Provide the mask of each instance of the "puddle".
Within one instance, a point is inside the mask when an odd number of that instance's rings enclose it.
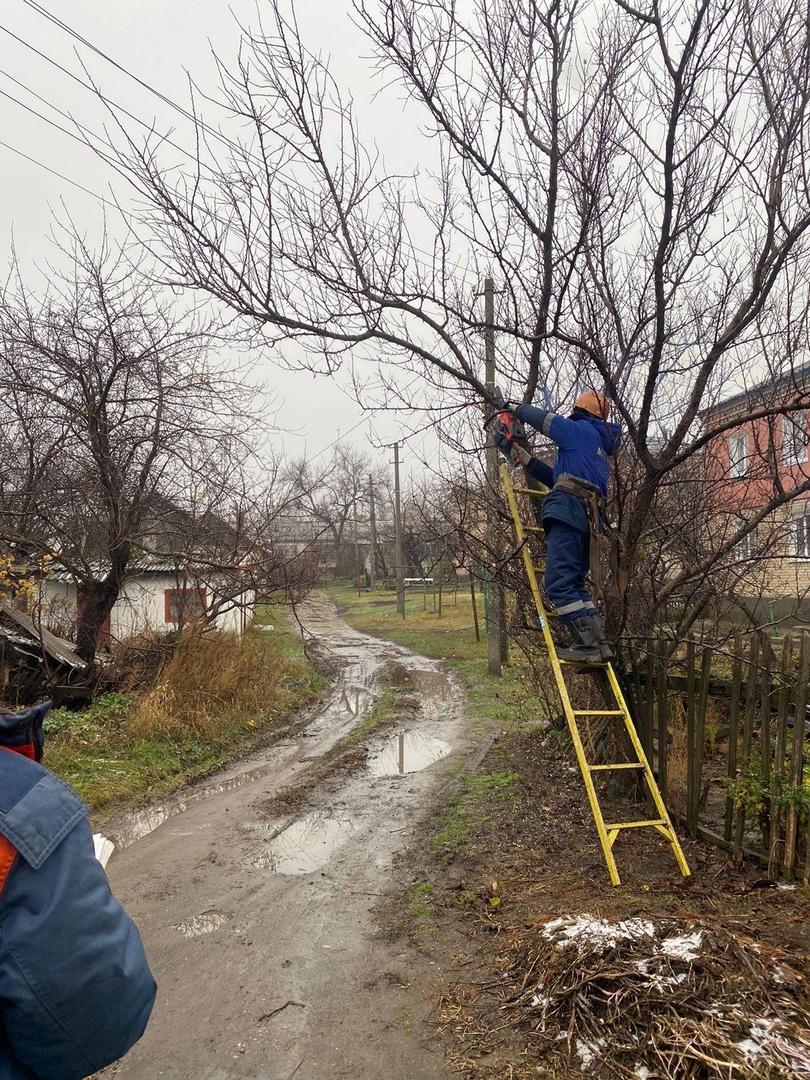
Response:
[[[110,827],[110,836],[118,848],[127,847],[154,831],[171,818],[183,813],[197,803],[217,795],[231,791],[260,779],[272,770],[273,766],[268,763],[230,777],[203,789],[154,807],[128,814],[121,820],[117,820]]]
[[[369,760],[368,769],[372,775],[378,777],[404,774],[422,770],[450,753],[452,748],[448,743],[419,730],[400,733],[392,738],[386,746]]]
[[[369,701],[370,693],[368,689],[364,687],[345,688],[340,699],[340,706],[353,717],[359,716],[365,709]]]
[[[215,930],[233,917],[234,912],[221,909],[210,909],[188,920],[175,925],[174,928],[187,937],[197,937]]]
[[[355,828],[354,822],[349,819],[337,819],[314,811],[295,822],[276,836],[258,858],[253,862],[253,866],[260,869],[269,869],[281,874],[294,875],[310,873],[321,868],[346,841]]]
[[[446,674],[442,671],[418,669],[412,669],[410,673],[411,680],[419,691],[425,695],[431,702],[451,700],[454,696],[453,688]]]

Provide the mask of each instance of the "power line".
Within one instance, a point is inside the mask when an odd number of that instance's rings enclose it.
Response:
[[[198,128],[215,138],[236,152],[264,168],[266,163],[245,147],[231,139],[193,113],[181,106],[155,87],[135,74],[69,25],[50,12],[35,0],[22,0],[26,5],[104,60],[188,120]],[[284,182],[304,195],[310,195],[309,189],[296,180],[284,177]],[[436,253],[432,253],[411,244],[412,250],[431,260],[435,259]],[[106,105],[119,109],[118,105],[105,97],[96,88],[92,89]],[[463,274],[469,270],[455,262],[447,262],[446,265]],[[124,114],[151,130],[151,126],[129,113],[124,109],[120,109]],[[173,143],[169,143],[193,160],[199,160],[197,155],[192,154]],[[75,75],[70,76],[80,82]]]
[[[21,151],[15,147],[1,140],[0,145],[8,150],[37,165],[55,176],[90,195],[101,202],[115,209],[119,209],[115,204],[61,173],[33,157]]]
[[[57,61],[16,34],[5,26],[0,23],[0,30],[8,35],[61,72],[85,90],[92,94],[100,100],[108,107],[116,110],[149,131],[154,131],[154,125],[145,121],[114,100],[105,96],[97,87],[81,78]],[[7,72],[1,72],[20,86],[51,107],[56,109],[48,99],[42,97],[25,84],[13,77]],[[191,159],[195,159],[195,154],[181,146],[166,136],[161,140]],[[77,123],[70,116],[72,122]]]
[[[36,110],[31,106],[20,100],[13,95],[4,90],[0,89],[0,95],[8,99],[35,116],[67,136],[86,146],[85,140],[74,132],[70,131]],[[54,111],[68,119],[72,119],[69,115],[58,109],[45,99],[40,98],[43,102],[55,110]],[[7,76],[15,82],[19,82],[11,76]],[[77,125],[80,130],[87,130],[78,125]],[[0,74],[8,74],[1,71]]]
[[[25,4],[103,59],[192,123],[239,153],[249,153],[243,146],[226,136],[186,109],[149,83],[142,79],[60,19],[48,11],[34,0],[22,0]],[[257,163],[263,164],[260,159],[253,157]]]

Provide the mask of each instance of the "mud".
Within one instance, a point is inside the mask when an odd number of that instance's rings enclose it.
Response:
[[[347,628],[330,602],[315,599],[302,611],[303,625],[339,672],[330,696],[299,731],[189,796],[106,828],[122,849],[107,867],[113,888],[138,923],[159,985],[158,1003],[144,1038],[123,1061],[104,1073],[128,1078],[298,1080],[350,1077],[366,1080],[422,1080],[449,1075],[429,1014],[429,986],[442,977],[437,964],[386,938],[373,912],[379,897],[403,896],[412,880],[407,859],[400,858],[461,761],[479,752],[465,723],[463,693],[441,664]],[[284,803],[278,796],[306,779],[310,766],[370,713],[392,661],[402,666],[419,706],[402,733],[380,732],[352,768],[307,792],[306,805],[281,817],[271,809]]]

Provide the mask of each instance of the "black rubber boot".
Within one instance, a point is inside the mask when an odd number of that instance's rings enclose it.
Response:
[[[615,655],[614,651],[605,634],[599,614],[593,614],[586,617],[592,627],[594,635],[597,641],[602,661],[607,662],[612,661]]]
[[[590,617],[582,617],[567,624],[573,638],[572,647],[557,650],[558,658],[569,662],[598,663],[603,663],[600,646]]]

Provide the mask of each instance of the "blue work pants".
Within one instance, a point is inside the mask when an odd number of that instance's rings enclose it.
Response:
[[[579,618],[596,613],[596,608],[587,589],[585,579],[589,569],[590,553],[590,537],[565,522],[553,519],[544,521],[547,541],[546,569],[544,581],[546,595],[553,604],[562,622],[569,623]]]

